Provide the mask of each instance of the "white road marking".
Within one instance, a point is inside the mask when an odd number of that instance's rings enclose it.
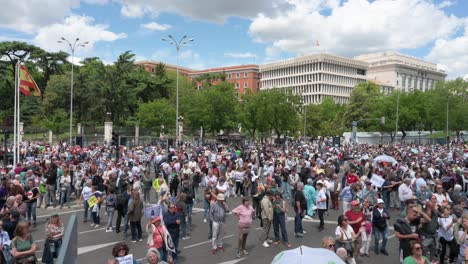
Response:
[[[237,259],[233,260],[220,263],[218,264],[234,264],[241,261],[245,259],[246,258],[240,258],[242,259]]]
[[[213,242],[211,241],[213,240],[209,240],[195,244],[189,245],[184,247],[184,249],[186,249],[198,246],[209,243]],[[224,236],[223,239],[225,239],[235,236],[232,234],[230,235]]]

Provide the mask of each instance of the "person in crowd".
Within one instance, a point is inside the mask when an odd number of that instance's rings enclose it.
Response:
[[[13,263],[13,257],[11,254],[11,242],[10,237],[8,234],[8,232],[3,229],[3,222],[4,221],[0,220],[0,263],[10,264]]]
[[[239,258],[243,255],[247,255],[250,253],[246,249],[246,243],[249,232],[252,225],[253,220],[255,217],[255,212],[253,208],[250,204],[250,200],[247,196],[242,199],[242,204],[232,210],[232,213],[238,217],[238,226],[239,230],[238,232],[239,236],[238,241],[238,249],[236,257]]]
[[[450,209],[446,206],[441,206],[439,210],[440,211],[440,215],[438,219],[439,228],[438,231],[438,235],[441,248],[440,257],[440,263],[444,263],[445,259],[446,251],[448,245],[450,250],[449,257],[449,263],[454,263],[455,259],[458,254],[458,250],[456,242],[454,238],[454,226],[457,220],[453,218],[450,214]]]
[[[305,231],[302,226],[302,220],[304,217],[306,213],[307,209],[307,202],[303,192],[304,185],[302,182],[298,182],[297,185],[297,189],[294,193],[294,200],[295,202],[294,207],[295,213],[294,228],[295,236],[298,237],[303,237]]]
[[[176,212],[176,206],[174,203],[170,203],[168,207],[168,211],[163,215],[163,221],[169,233],[173,243],[176,250],[176,252],[171,252],[172,257],[174,262],[177,263],[178,259],[178,255],[177,250],[179,241],[180,233],[180,225],[182,221],[182,217],[180,213]]]
[[[411,255],[407,257],[403,260],[403,264],[417,264],[421,263],[428,264],[430,263],[429,259],[425,256],[423,254],[423,250],[422,245],[419,241],[414,240],[409,242],[411,243],[409,244]]]
[[[143,176],[142,180],[142,186],[144,201],[145,204],[149,204],[150,202],[150,193],[152,186],[153,181],[150,175],[150,171],[146,171]]]
[[[161,259],[161,256],[159,252],[154,248],[149,248],[146,257],[146,261],[147,259],[148,264],[167,264],[169,263]]]
[[[335,252],[336,245],[335,244],[335,239],[333,237],[327,236],[322,239],[322,248],[328,249],[329,250]]]
[[[36,244],[29,230],[29,222],[20,222],[16,227],[15,231],[15,235],[11,242],[11,252],[15,263],[36,263],[37,259],[35,255],[36,253]]]
[[[352,227],[348,223],[348,218],[344,215],[340,215],[338,218],[338,225],[335,231],[336,241],[340,245],[336,247],[342,247],[346,249],[348,256],[347,261],[351,264],[355,264],[356,262],[354,257],[355,255],[354,242],[360,235],[362,230],[360,228],[358,232],[359,233],[355,233]]]
[[[100,225],[100,216],[101,206],[103,199],[103,194],[99,191],[97,186],[93,186],[92,189],[92,196],[96,197],[97,203],[89,209],[91,209],[91,215],[93,222],[91,225],[93,227],[98,228]]]
[[[317,209],[320,223],[319,224],[318,229],[321,233],[324,229],[324,214],[326,210],[326,204],[327,198],[325,193],[325,189],[321,181],[320,181],[316,183],[317,192],[316,197]]]
[[[119,263],[118,259],[122,257],[124,257],[130,254],[130,249],[126,243],[124,242],[120,242],[116,244],[115,244],[113,248],[112,249],[112,256],[117,259],[117,263]],[[133,258],[132,264],[139,264],[135,258]]]
[[[276,245],[280,244],[280,230],[281,232],[281,236],[284,244],[289,248],[293,247],[292,246],[289,242],[286,227],[286,218],[287,210],[286,203],[283,199],[281,193],[277,193],[273,202],[273,228],[274,232],[275,240],[274,244]]]
[[[56,196],[57,174],[57,166],[55,162],[51,162],[48,166],[48,168],[45,174],[46,182],[46,196],[45,203],[46,201],[45,209],[49,206],[53,206],[55,209],[56,205]]]
[[[399,248],[400,262],[411,254],[410,246],[409,245],[411,241],[415,240],[419,240],[419,236],[416,230],[420,223],[420,218],[418,218],[420,211],[418,207],[414,206],[408,206],[406,209],[406,214],[405,218],[397,219],[394,225],[395,235],[396,238],[399,239]]]
[[[182,191],[181,191],[176,198],[176,204],[177,210],[181,215],[181,235],[183,240],[190,239],[190,237],[188,234],[187,230],[188,214],[188,210],[186,202],[187,196],[187,194]]]
[[[303,192],[306,198],[307,202],[307,211],[304,217],[304,218],[309,219],[314,215],[314,208],[316,204],[316,196],[317,196],[315,188],[312,186],[313,182],[314,181],[310,178],[307,179],[307,183],[304,187],[304,191]]]
[[[411,188],[411,180],[410,178],[406,178],[403,180],[403,184],[401,184],[398,188],[398,195],[400,202],[400,216],[404,218],[404,214],[406,206],[406,201],[412,199],[413,194],[413,190]]]
[[[19,212],[22,217],[26,217],[28,210],[27,204],[24,202],[23,201],[23,194],[18,194],[14,196],[15,198],[13,205],[11,209]]]
[[[344,215],[349,209],[350,211],[350,204],[353,200],[353,194],[351,189],[351,185],[348,184],[342,189],[339,196],[342,201],[343,213]]]
[[[430,200],[425,203],[425,214],[430,218],[428,219],[424,218],[420,219],[422,224],[419,230],[421,237],[421,242],[423,246],[423,251],[424,255],[429,257],[432,260],[436,259],[438,255],[438,244],[436,240],[437,238],[437,232],[439,228],[438,219],[438,212],[436,198],[433,194],[430,198]],[[420,187],[423,189],[423,186]]]
[[[61,247],[62,243],[62,239],[64,235],[64,226],[61,220],[59,215],[55,212],[54,214],[53,212],[49,221],[46,225],[46,239],[45,243],[41,263],[53,264],[54,263],[53,259],[58,257],[59,251]]]
[[[388,211],[385,207],[384,201],[381,199],[377,199],[377,206],[373,208],[372,217],[372,230],[374,237],[374,252],[377,256],[380,252],[381,253],[388,256],[388,251],[386,250],[386,246],[388,239],[388,220],[390,219],[390,215]],[[380,246],[380,240],[383,240]]]
[[[443,205],[447,205],[452,203],[452,201],[449,195],[445,191],[442,185],[436,185],[436,191],[434,194],[437,200],[437,204],[439,207]]]
[[[167,261],[167,252],[166,243],[164,234],[165,232],[163,227],[161,224],[161,218],[162,217],[158,216],[154,218],[146,225],[146,230],[148,234],[147,245],[147,247],[151,249],[152,248],[156,249],[158,252],[159,258],[163,261]]]
[[[339,210],[339,196],[341,189],[341,184],[337,174],[335,173],[334,173],[330,181],[330,185],[329,192],[330,190],[331,204],[332,202],[330,209],[335,210]]]
[[[107,225],[106,232],[112,232],[113,230],[112,226],[113,222],[113,219],[117,201],[116,202],[115,190],[114,188],[110,188],[108,191],[108,193],[105,198],[105,209],[107,213]]]
[[[127,189],[131,188],[126,182],[125,178],[119,174],[116,181],[116,206],[117,216],[115,226],[115,231],[117,234],[120,233],[121,227],[121,221],[123,217],[124,219],[124,223],[126,227],[125,219],[127,214],[128,206],[129,202],[131,198],[131,192]]]
[[[26,195],[28,199],[25,202],[27,206],[27,214],[28,222],[31,223],[31,218],[33,221],[32,223],[33,227],[36,227],[36,222],[37,218],[36,213],[37,204],[37,200],[39,196],[39,188],[35,187],[35,183],[33,179],[28,180],[28,184],[27,188],[25,188]]]
[[[3,228],[8,234],[10,238],[13,238],[14,237],[16,228],[19,222],[20,215],[19,212],[18,212],[14,210],[10,210],[8,214],[9,216],[5,218],[3,218]]]
[[[80,201],[83,205],[84,209],[84,218],[83,222],[86,223],[87,223],[88,219],[88,212],[89,208],[88,199],[92,197],[93,196],[92,185],[92,180],[88,179],[87,181],[86,179],[86,184],[83,188],[81,194]]]
[[[360,207],[360,203],[356,200],[354,200],[350,203],[351,205],[351,209],[346,212],[345,215],[347,219],[348,219],[347,224],[351,226],[355,234],[358,234],[361,228],[363,222],[365,222],[365,217]],[[359,254],[359,250],[361,246],[361,242],[362,236],[360,236],[353,240],[354,244],[355,255]]]
[[[142,219],[144,205],[140,198],[140,194],[139,192],[134,190],[132,194],[132,200],[129,205],[128,212],[127,212],[131,230],[132,239],[132,243],[134,243],[138,241],[143,241],[142,236],[141,217]]]
[[[70,208],[70,204],[71,184],[71,177],[69,169],[64,170],[64,175],[60,177],[60,208],[62,209],[65,204]]]
[[[269,235],[273,219],[273,206],[272,202],[274,198],[273,197],[273,193],[272,195],[271,191],[266,191],[265,195],[261,201],[261,216],[263,227],[261,239],[262,245],[263,246],[267,248],[269,247],[269,243],[270,243],[274,242],[270,239],[269,240]]]
[[[219,193],[216,198],[217,201],[211,204],[210,213],[210,220],[212,223],[212,248],[211,252],[214,256],[218,250],[224,253],[223,241],[223,237],[224,227],[226,220],[226,214],[230,210],[225,202],[225,198],[223,194]]]

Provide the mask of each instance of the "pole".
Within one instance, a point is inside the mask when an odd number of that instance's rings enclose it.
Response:
[[[72,137],[73,131],[72,127],[73,113],[73,95],[74,77],[74,46],[71,50],[72,52],[72,56],[71,61],[72,59],[71,68],[71,89],[70,87],[71,92],[70,97],[70,117],[69,140],[69,144],[72,145]]]
[[[450,98],[448,94],[447,101],[446,118],[446,130],[447,144],[447,148],[449,148],[449,143],[450,139],[449,134],[449,100]]]
[[[175,146],[178,147],[179,142],[179,125],[178,121],[179,115],[179,51],[180,49],[178,45],[176,48],[177,54],[177,58],[176,78],[176,138],[175,136],[176,140]]]
[[[402,91],[398,91],[397,103],[396,116],[395,133],[395,144],[397,140],[398,124],[399,112],[399,108],[400,92]]]
[[[303,132],[304,142],[306,141],[306,116],[307,112],[306,105],[304,105],[304,128]]]
[[[17,137],[17,93],[19,85],[18,86],[19,80],[18,73],[18,69],[19,59],[17,63],[15,66],[15,71],[16,69],[15,76],[15,81],[14,104],[14,117],[13,136],[13,150],[12,148],[13,154],[13,167],[16,167],[17,159],[16,161],[17,154],[16,156],[17,150],[16,151]]]
[[[20,84],[20,70],[21,64],[19,61],[17,68],[18,81],[17,94],[17,105],[18,109],[17,110],[17,123],[16,121],[17,127],[17,161],[20,162],[20,149],[21,151],[20,144],[20,121],[20,90],[19,92]]]

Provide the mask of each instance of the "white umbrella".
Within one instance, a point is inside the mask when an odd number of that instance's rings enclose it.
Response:
[[[379,162],[385,162],[392,163],[392,165],[394,165],[398,163],[397,160],[390,156],[386,155],[381,155],[374,158],[373,163],[374,165]]]
[[[303,263],[326,264],[345,264],[345,262],[332,251],[322,248],[313,248],[307,247],[303,245],[291,250],[287,250],[283,251],[276,255],[271,264],[299,264]]]

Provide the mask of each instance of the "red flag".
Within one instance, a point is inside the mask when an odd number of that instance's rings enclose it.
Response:
[[[34,80],[30,74],[24,66],[25,65],[21,65],[20,68],[20,84],[19,91],[26,96],[32,96],[30,95],[37,96],[42,96],[42,94],[39,88]]]

